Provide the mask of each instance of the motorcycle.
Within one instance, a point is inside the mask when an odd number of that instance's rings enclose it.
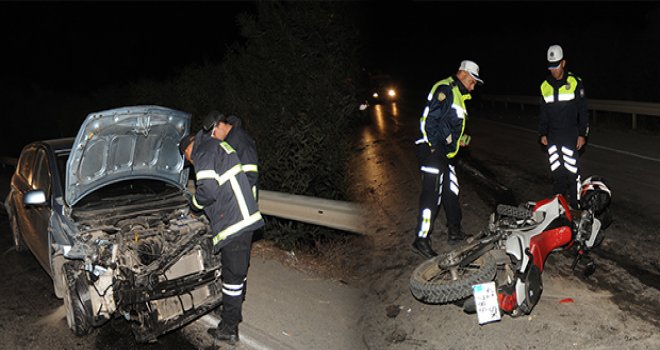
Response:
[[[547,257],[553,252],[575,248],[575,255],[571,268],[575,269],[579,262],[584,262],[584,275],[588,277],[596,270],[596,264],[588,253],[600,244],[604,237],[604,231],[612,221],[608,210],[611,199],[611,192],[604,179],[598,176],[592,176],[582,182],[579,192],[579,209],[572,211],[563,195],[558,195],[535,202],[531,202],[518,206],[499,204],[491,215],[487,228],[467,240],[462,246],[427,260],[416,267],[410,278],[410,290],[417,300],[431,304],[462,303],[464,310],[469,313],[475,312],[474,287],[485,283],[494,282],[499,316],[504,313],[514,317],[530,313],[539,300],[543,289],[542,274]]]

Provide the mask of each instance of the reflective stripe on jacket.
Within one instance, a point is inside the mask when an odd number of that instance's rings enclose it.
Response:
[[[587,136],[589,131],[587,103],[584,91],[582,80],[571,72],[567,72],[566,76],[562,80],[557,80],[550,76],[542,82],[540,89],[543,100],[540,107],[539,132],[542,136],[547,136],[550,134],[561,134],[561,136]]]
[[[226,136],[225,141],[231,145],[236,151],[242,164],[242,170],[246,175],[250,184],[254,198],[258,200],[258,159],[256,147],[256,143],[252,137],[239,125],[234,125]]]
[[[196,171],[196,188],[193,200],[194,205],[200,209],[203,209],[211,224],[211,228],[214,233],[213,242],[215,248],[219,249],[223,246],[232,238],[244,232],[253,231],[265,225],[252,192],[248,181],[236,152],[228,143],[219,141],[201,131],[196,135],[191,157]]]
[[[427,142],[432,149],[442,149],[446,154],[447,158],[452,158],[458,153],[460,145],[459,141],[464,132],[467,114],[467,110],[465,105],[465,101],[471,99],[470,93],[462,93],[459,86],[460,82],[453,77],[449,77],[436,83],[432,88],[427,97],[427,101],[422,115],[420,118],[420,129],[422,136],[416,143]]]

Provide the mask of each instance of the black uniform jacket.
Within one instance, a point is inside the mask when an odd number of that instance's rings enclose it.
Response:
[[[582,81],[572,73],[568,72],[562,80],[557,80],[549,75],[545,81],[553,87],[556,97],[560,87],[567,85],[569,77],[573,77],[572,81],[577,81],[577,85],[574,98],[566,101],[557,101],[549,103],[542,101],[540,108],[540,115],[539,132],[541,136],[547,136],[551,141],[568,140],[572,142],[579,136],[587,136],[589,131],[587,102]]]
[[[192,203],[199,209],[203,209],[210,222],[213,235],[214,252],[216,252],[234,238],[245,232],[253,231],[264,226],[264,221],[260,213],[255,199],[252,194],[248,179],[242,169],[242,165],[236,152],[228,143],[219,141],[213,138],[207,133],[200,131],[196,135],[191,156],[196,174],[196,188]]]
[[[225,141],[231,145],[235,149],[242,164],[243,170],[247,177],[254,194],[255,198],[258,198],[257,194],[258,184],[258,159],[255,140],[239,125],[234,125],[226,136]]]

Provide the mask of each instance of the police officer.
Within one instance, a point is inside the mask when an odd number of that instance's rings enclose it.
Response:
[[[243,170],[247,176],[253,192],[254,197],[258,200],[258,159],[255,141],[242,126],[242,122],[240,118],[234,115],[225,115],[215,110],[208,113],[203,122],[204,129],[211,132],[211,136],[219,140],[229,143],[236,151],[242,164]]]
[[[577,209],[579,201],[580,173],[579,151],[586,145],[589,128],[587,104],[582,80],[577,76],[566,70],[566,62],[561,45],[551,45],[547,51],[548,67],[550,74],[542,83],[540,88],[543,99],[541,103],[539,123],[540,142],[547,148],[553,183],[553,193],[566,196],[572,208]]]
[[[186,159],[194,166],[196,173],[196,189],[192,199],[193,206],[203,211],[209,219],[212,233],[213,254],[221,253],[222,271],[222,290],[223,294],[221,320],[216,328],[211,328],[207,331],[216,339],[234,344],[239,340],[238,325],[242,320],[243,290],[248,271],[253,231],[264,226],[264,221],[259,211],[248,181],[236,152],[228,143],[218,141],[205,132],[201,131],[194,135],[188,135],[181,140],[179,146]]]
[[[455,158],[461,146],[466,146],[470,137],[464,133],[467,114],[465,102],[471,98],[470,92],[474,90],[476,84],[483,84],[483,80],[479,78],[479,67],[475,62],[468,60],[462,61],[456,74],[438,82],[431,88],[420,122],[421,138],[416,141],[418,158],[422,177],[422,188],[419,200],[419,208],[413,251],[427,258],[438,255],[433,249],[430,238],[440,205],[444,206],[447,222],[449,243],[454,244],[466,238],[461,226],[462,215],[459,203],[459,184],[455,169]]]

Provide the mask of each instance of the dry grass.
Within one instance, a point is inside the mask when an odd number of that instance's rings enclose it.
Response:
[[[360,236],[350,236],[345,239],[325,243],[321,246],[311,247],[289,250],[285,250],[278,247],[272,242],[263,239],[255,241],[252,248],[252,256],[259,256],[265,259],[277,261],[286,266],[308,274],[349,284],[355,284],[360,278],[357,272],[361,266],[367,263],[365,259],[365,239]]]

